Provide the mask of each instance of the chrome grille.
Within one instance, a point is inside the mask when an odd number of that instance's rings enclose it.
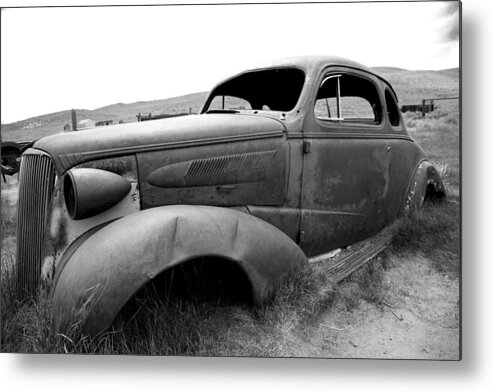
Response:
[[[54,186],[55,170],[50,158],[42,153],[32,154],[23,154],[21,164],[19,182],[18,215],[17,240],[17,269],[16,273],[17,294],[20,300],[37,293],[41,273],[42,255],[48,208]]]

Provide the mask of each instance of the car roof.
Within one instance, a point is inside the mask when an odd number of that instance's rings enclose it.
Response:
[[[304,56],[300,56],[277,59],[258,64],[253,68],[247,71],[259,69],[282,67],[295,67],[303,69],[307,73],[311,74],[327,66],[341,66],[353,68],[361,70],[371,74],[377,77],[387,84],[394,93],[395,95],[395,91],[389,82],[370,68],[362,64],[352,60],[342,57],[327,55],[308,55]]]
[[[306,56],[300,56],[277,59],[262,63],[258,65],[258,68],[285,67],[297,67],[302,68],[308,71],[315,70],[330,65],[334,65],[347,66],[360,69],[371,73],[375,73],[371,69],[359,63],[352,60],[336,56],[308,55]]]

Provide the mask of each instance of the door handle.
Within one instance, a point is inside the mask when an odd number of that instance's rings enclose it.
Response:
[[[233,185],[220,185],[222,186],[218,186],[217,185],[216,190],[221,191],[229,191],[235,189],[235,186]]]

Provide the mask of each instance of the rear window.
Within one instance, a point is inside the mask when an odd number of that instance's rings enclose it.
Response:
[[[257,71],[247,72],[218,86],[211,94],[204,111],[215,110],[262,110],[281,111],[286,112],[294,109],[300,96],[303,86],[305,78],[305,74],[302,70],[294,68],[282,68]]]

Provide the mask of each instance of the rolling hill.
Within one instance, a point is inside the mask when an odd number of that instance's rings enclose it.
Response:
[[[133,122],[137,121],[137,113],[150,113],[154,114],[163,113],[171,114],[190,113],[197,113],[206,97],[207,93],[203,92],[183,96],[159,100],[149,101],[142,101],[128,104],[120,103],[102,107],[94,110],[79,109],[75,109],[77,114],[77,120],[90,119],[96,122],[101,121],[112,120],[116,123],[122,120],[125,122]],[[57,112],[33,117],[13,123],[1,125],[2,141],[24,141],[35,140],[45,136],[57,133],[62,131],[65,124],[71,124],[71,110]]]
[[[382,67],[377,67],[373,69],[380,75],[390,82],[397,94],[400,104],[419,104],[423,98],[454,97],[459,96],[459,68],[448,69],[437,71],[411,71],[394,68]]]
[[[399,104],[418,104],[424,98],[459,96],[459,68],[436,71],[411,71],[403,69],[390,67],[375,67],[374,70],[392,84],[399,98]],[[167,99],[129,103],[118,103],[93,110],[76,109],[78,120],[89,119],[96,121],[112,120],[116,122],[120,121],[129,122],[137,121],[136,114],[141,113],[165,114],[197,113],[205,99],[207,92],[201,92]],[[65,124],[71,123],[71,110],[57,112],[43,115],[8,124],[1,124],[2,141],[26,141],[33,140],[62,131]],[[444,108],[457,108],[457,101],[440,101],[438,106]]]

